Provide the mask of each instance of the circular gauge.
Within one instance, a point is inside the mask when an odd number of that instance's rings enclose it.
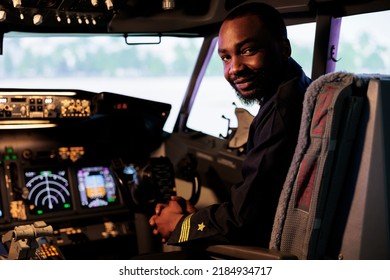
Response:
[[[69,190],[69,186],[67,177],[67,173],[65,169],[51,170],[42,169],[40,170],[25,170],[26,187],[28,191],[27,199],[29,204],[29,208],[30,214],[38,214],[38,215],[61,211],[69,210],[71,207],[71,194]]]

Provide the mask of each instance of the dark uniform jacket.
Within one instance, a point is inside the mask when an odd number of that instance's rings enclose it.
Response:
[[[196,213],[184,216],[179,222],[169,239],[167,244],[178,245],[187,245],[199,242],[204,245],[219,243],[226,243],[263,246],[268,247],[274,217],[280,193],[296,146],[300,123],[304,93],[311,81],[294,60],[290,58],[287,73],[288,77],[279,87],[276,93],[268,98],[260,108],[250,127],[247,148],[247,154],[242,167],[242,182],[232,187],[230,200],[226,202],[199,209]]]

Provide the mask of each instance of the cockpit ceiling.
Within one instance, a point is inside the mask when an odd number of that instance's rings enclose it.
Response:
[[[221,21],[229,9],[248,1],[242,0],[0,0],[0,27],[6,32],[11,30],[41,32],[89,32],[152,33],[160,32],[175,33],[197,33],[206,27],[214,25]],[[289,8],[307,11],[310,0],[298,0],[292,1],[284,0],[279,3],[279,8]],[[273,1],[265,1],[271,3]]]
[[[8,31],[85,33],[142,33],[199,34],[216,29],[210,28],[218,25],[230,9],[245,2],[256,2],[252,0],[0,0],[0,30],[4,32]],[[374,2],[378,9],[389,4],[387,0],[263,0],[275,7],[289,18],[294,16],[302,18],[308,15],[315,17],[317,7],[337,6],[339,10],[345,8],[345,5],[360,5]]]
[[[107,31],[108,24],[112,19],[115,13],[125,4],[126,0],[0,0],[0,26],[6,31],[10,31],[14,30],[18,31],[51,32],[49,31],[62,32],[77,30],[81,32],[85,32],[94,30],[98,32],[102,32]]]

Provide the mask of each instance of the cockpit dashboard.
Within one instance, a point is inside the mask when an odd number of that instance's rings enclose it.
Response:
[[[140,183],[137,177],[137,168],[144,166],[149,162],[151,153],[160,146],[165,136],[163,127],[171,109],[171,105],[107,92],[97,93],[79,90],[56,90],[0,89],[0,231],[4,233],[19,225],[31,223],[42,220],[53,226],[55,243],[63,249],[69,259],[128,258],[137,253],[136,237],[134,231],[134,208],[129,203],[128,181],[124,182],[122,178],[131,178],[133,184]],[[127,250],[115,250],[116,246],[127,246]],[[130,166],[133,173],[129,172],[123,177],[124,173]],[[85,246],[85,250],[80,250],[80,246]],[[118,161],[122,164],[118,169]]]

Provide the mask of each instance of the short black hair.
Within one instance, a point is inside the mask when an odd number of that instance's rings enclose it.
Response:
[[[266,27],[277,39],[287,39],[287,31],[285,23],[283,18],[279,11],[273,7],[267,4],[259,2],[254,2],[252,3],[243,4],[235,8],[226,16],[225,20],[230,20],[247,15],[255,15],[259,17]]]

